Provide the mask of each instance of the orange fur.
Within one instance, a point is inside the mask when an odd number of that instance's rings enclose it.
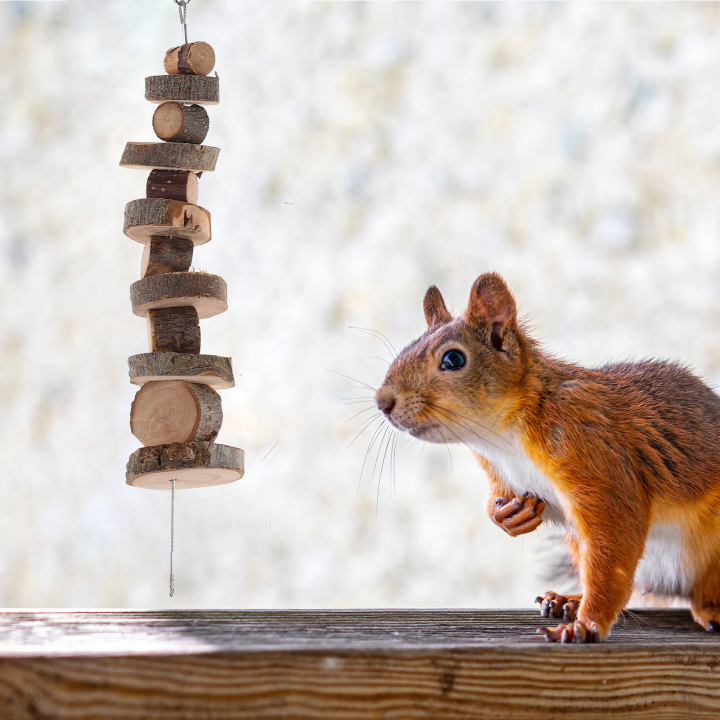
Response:
[[[558,360],[543,352],[518,323],[514,298],[498,274],[485,274],[474,283],[467,310],[458,318],[450,317],[438,288],[428,290],[424,306],[429,331],[399,353],[375,399],[393,426],[429,442],[462,442],[470,447],[491,481],[488,515],[511,535],[535,529],[544,506],[537,499],[546,500],[549,512],[563,519],[584,590],[574,637],[584,638],[586,629],[604,638],[632,593],[635,579],[647,585],[643,591],[690,597],[696,619],[707,628],[720,627],[720,398],[685,368],[666,362],[621,363],[590,370]],[[508,512],[520,512],[518,504],[499,511],[497,502],[532,496],[537,518],[527,508],[508,524]],[[465,366],[442,370],[441,362],[451,350],[463,354]]]

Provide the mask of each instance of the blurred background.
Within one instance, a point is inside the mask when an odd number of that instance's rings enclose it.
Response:
[[[363,418],[348,419],[364,407],[346,400],[371,394],[337,372],[378,387],[390,357],[382,343],[352,326],[375,329],[400,347],[424,331],[421,300],[428,284],[437,283],[456,312],[463,309],[472,282],[482,271],[497,270],[506,277],[535,336],[555,353],[584,364],[653,356],[680,358],[712,383],[720,379],[720,11],[717,3],[301,2],[294,0],[192,0],[188,8],[189,36],[215,46],[222,102],[209,110],[212,128],[205,143],[222,148],[216,172],[202,176],[199,202],[213,213],[213,241],[195,251],[195,268],[223,275],[229,286],[230,311],[202,322],[203,352],[233,356],[238,387],[222,392],[225,421],[218,441],[246,449],[247,476],[233,485],[178,493],[176,505],[176,598],[168,598],[170,494],[125,486],[125,462],[140,443],[129,432],[129,410],[136,388],[128,383],[126,357],[147,350],[145,321],[131,314],[128,286],[138,278],[142,247],[122,235],[124,203],[143,196],[147,173],[117,166],[126,141],[152,141],[152,105],[144,100],[144,76],[162,73],[165,50],[183,41],[174,0],[69,0],[62,2],[0,2],[0,449],[0,604],[6,607],[437,607],[530,606],[544,583],[546,529],[513,541],[485,518],[486,480],[464,447],[432,447],[401,439],[394,477],[361,470],[370,437],[343,439]]]

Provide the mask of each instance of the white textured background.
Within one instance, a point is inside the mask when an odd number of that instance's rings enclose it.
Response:
[[[222,393],[226,420],[219,441],[246,448],[249,472],[235,485],[178,494],[175,600],[167,598],[170,495],[126,487],[123,465],[138,444],[127,428],[134,387],[127,382],[126,356],[146,350],[145,322],[131,314],[127,287],[138,278],[141,248],[121,234],[124,203],[144,195],[145,173],[117,167],[125,141],[153,140],[143,78],[161,72],[164,51],[182,38],[172,0],[69,0],[64,3],[0,2],[0,468],[0,603],[5,606],[80,606],[183,607],[528,606],[542,589],[541,533],[512,541],[485,519],[485,479],[462,448],[446,449],[399,444],[395,495],[386,473],[380,487],[366,475],[354,500],[367,440],[336,451],[358,407],[337,400],[364,393],[326,368],[378,385],[384,373],[382,344],[348,326],[374,327],[401,346],[423,330],[421,299],[426,286],[436,282],[459,311],[476,275],[493,268],[506,276],[541,340],[557,353],[590,365],[627,357],[679,356],[711,380],[720,377],[720,7],[715,3],[309,3],[261,0],[191,0],[190,38],[208,40],[217,50],[222,102],[212,109],[208,143],[222,148],[217,172],[202,177],[200,203],[213,214],[214,240],[196,251],[196,267],[225,276],[230,291],[230,312],[202,323],[204,352],[233,356],[239,385]]]

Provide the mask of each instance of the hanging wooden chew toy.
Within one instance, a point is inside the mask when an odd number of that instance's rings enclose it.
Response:
[[[146,99],[160,104],[153,117],[153,128],[162,143],[127,143],[120,163],[122,167],[149,169],[145,198],[129,202],[125,208],[124,233],[144,246],[140,279],[131,286],[132,312],[147,319],[150,352],[129,357],[130,381],[140,387],[131,408],[131,431],[145,446],[132,454],[127,466],[126,483],[138,487],[171,491],[170,595],[175,594],[172,568],[175,490],[230,483],[244,476],[244,451],[214,443],[222,423],[221,399],[215,389],[235,386],[230,358],[200,354],[200,320],[227,310],[227,292],[225,280],[212,274],[189,271],[195,246],[211,240],[210,212],[197,205],[199,174],[214,170],[220,149],[201,145],[209,129],[209,118],[203,106],[219,103],[219,78],[205,77],[214,68],[214,50],[205,42],[187,43],[186,7],[190,0],[176,0],[185,34],[185,44],[167,51],[164,66],[169,75],[146,78]]]

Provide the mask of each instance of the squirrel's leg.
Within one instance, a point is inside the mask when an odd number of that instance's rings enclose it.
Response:
[[[496,474],[493,467],[481,456],[476,454],[476,458],[487,474],[490,485],[490,492],[487,507],[487,512],[490,519],[512,537],[532,532],[542,523],[542,514],[545,507],[545,502],[536,497],[526,496],[515,496],[514,492],[506,486]]]
[[[578,535],[579,565],[584,592],[576,620],[570,624],[541,629],[547,640],[553,642],[591,642],[604,639],[609,633],[611,627],[631,596],[635,570],[643,552],[648,529],[648,519],[628,506],[624,524],[620,525],[617,516],[607,516],[606,509],[614,507],[604,499],[600,502],[588,503],[575,515],[575,529]]]
[[[713,562],[709,563],[708,567],[701,579],[691,588],[690,595],[693,617],[706,631],[720,631],[720,558],[716,557]]]

